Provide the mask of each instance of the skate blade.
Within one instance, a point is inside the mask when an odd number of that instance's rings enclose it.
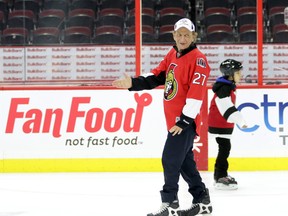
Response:
[[[238,189],[238,185],[236,184],[225,185],[220,183],[217,183],[214,185],[215,189],[220,190],[237,190]]]

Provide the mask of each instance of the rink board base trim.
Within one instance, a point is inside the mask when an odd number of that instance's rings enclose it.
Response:
[[[146,172],[156,172],[162,170],[161,164],[161,160],[158,158],[100,158],[94,159],[81,158],[77,159],[10,159],[0,160],[0,172],[139,172],[137,171]]]
[[[99,158],[97,159],[6,159],[0,160],[0,172],[74,172],[162,172],[161,158]],[[259,171],[282,170],[288,170],[288,158],[229,158],[229,171]],[[215,158],[209,158],[208,163],[208,171],[212,171],[215,163]]]
[[[229,163],[229,170],[232,171],[263,171],[284,170],[288,170],[288,158],[274,158],[270,157],[272,158],[230,158],[228,159]],[[209,171],[213,171],[216,158],[209,158],[208,163],[208,169]]]

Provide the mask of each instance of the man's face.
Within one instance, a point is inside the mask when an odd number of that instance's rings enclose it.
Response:
[[[179,29],[178,30],[173,32],[173,37],[176,43],[176,45],[179,51],[181,51],[187,48],[191,45],[191,43],[195,41],[196,37],[195,32],[191,32],[187,29],[183,27]]]

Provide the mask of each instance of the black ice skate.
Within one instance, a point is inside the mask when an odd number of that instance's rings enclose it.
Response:
[[[181,212],[181,216],[193,216],[201,214],[208,214],[212,213],[212,206],[210,200],[209,192],[207,188],[206,190],[206,194],[202,200],[198,203],[193,203],[191,207],[190,208],[186,210],[182,210]]]
[[[148,214],[147,216],[181,216],[181,213],[179,208],[179,204],[178,200],[176,200],[171,203],[162,203],[161,207],[160,208],[157,212]]]
[[[228,177],[223,177],[218,179],[215,183],[215,185],[214,183],[215,189],[222,190],[236,190],[238,187],[237,181],[232,177],[230,176],[226,176]]]

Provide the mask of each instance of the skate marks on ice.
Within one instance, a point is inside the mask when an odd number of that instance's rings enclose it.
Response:
[[[161,173],[117,173],[23,173],[6,173],[0,174],[0,216],[77,216],[81,215],[86,216],[135,216],[135,210],[140,211],[138,215],[146,215],[148,211],[143,206],[154,192],[158,191],[162,183]],[[155,186],[155,181],[159,181],[159,185]],[[151,206],[146,205],[147,208]]]
[[[26,213],[24,212],[0,212],[0,216],[20,216]]]
[[[258,172],[231,172],[230,174],[235,177],[238,183],[238,190],[230,190],[226,191],[213,188],[213,181],[211,180],[211,176],[204,175],[204,181],[209,183],[210,193],[213,209],[212,216],[239,216],[243,215],[260,216],[288,216],[288,209],[282,206],[287,206],[288,188],[288,171],[271,171],[265,172],[260,171]]]
[[[19,174],[0,174],[0,216],[109,216],[143,216],[152,211],[159,208],[160,204],[160,196],[159,192],[163,183],[163,173],[45,173],[29,174],[21,173]],[[238,182],[238,190],[226,191],[216,190],[213,186],[213,174],[210,172],[200,172],[203,180],[209,189],[213,211],[211,214],[207,214],[204,216],[241,216],[245,215],[250,216],[288,216],[287,204],[288,190],[288,171],[278,172],[234,172],[230,173]],[[179,183],[179,193],[180,209],[190,208],[192,199],[188,192],[186,183],[182,179]]]

